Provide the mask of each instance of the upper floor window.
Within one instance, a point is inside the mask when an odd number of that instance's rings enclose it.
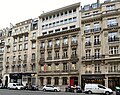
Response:
[[[25,26],[25,29],[28,30],[29,28],[29,26]]]
[[[32,53],[32,59],[35,59],[35,53]]]
[[[84,10],[89,10],[90,8],[89,4],[88,6],[84,6]]]
[[[33,35],[33,37],[36,37],[36,32],[34,32]]]
[[[63,40],[64,44],[68,44],[68,38],[66,36]]]
[[[16,51],[17,50],[17,46],[15,44],[13,49],[15,49],[12,51]]]
[[[110,47],[109,48],[109,54],[118,54],[118,46],[112,46]]]
[[[100,49],[96,49],[94,50],[95,54],[95,58],[99,58],[100,56]]]
[[[21,55],[19,55],[18,58],[18,60],[21,60]]]
[[[75,43],[77,42],[77,37],[76,36],[72,36],[72,42]]]
[[[19,38],[20,43],[21,42],[23,41],[23,37],[21,35]]]
[[[115,18],[111,18],[113,19],[109,19],[108,18],[107,23],[109,26],[113,26],[117,25],[117,19]]]
[[[60,32],[60,29],[56,29],[55,32]]]
[[[27,54],[24,55],[24,60],[27,60]]]
[[[25,29],[22,27],[21,26],[20,31],[23,31]]]
[[[28,43],[25,43],[24,45],[24,49],[28,49]]]
[[[16,56],[13,56],[13,61],[16,61]]]
[[[6,61],[9,62],[9,57],[7,57]]]
[[[25,35],[25,41],[29,40],[28,39],[28,35]]]
[[[15,33],[19,32],[18,31],[18,29],[15,29]]]
[[[77,21],[77,17],[73,17],[73,22]]]
[[[76,12],[76,9],[73,9],[73,13]]]
[[[98,4],[96,3],[91,5],[93,9],[94,8],[97,8]]]
[[[22,44],[19,45],[19,50],[22,50]]]
[[[114,10],[115,9],[115,5],[109,5],[105,7],[107,8],[105,9],[110,10]]]
[[[45,35],[48,33],[46,32],[41,33],[44,35]]]
[[[14,43],[17,43],[17,38],[18,37],[14,38]]]
[[[88,25],[85,25],[85,31],[88,32],[89,32],[90,28],[90,24],[86,24]]]
[[[100,24],[98,23],[94,23],[94,28],[99,28],[100,26]]]
[[[114,41],[118,41],[119,39],[117,35],[117,32],[112,32],[108,34],[108,41],[110,42]]]
[[[86,53],[86,57],[88,60],[91,54],[91,50],[87,50],[85,51]]]
[[[32,48],[35,48],[36,47],[36,43],[34,42],[32,42]]]
[[[48,41],[48,47],[52,47],[52,41],[50,41],[52,40]]]
[[[53,30],[52,30],[48,32],[50,33],[48,34],[53,34]]]
[[[60,45],[60,40],[58,38],[56,41],[56,45]]]
[[[43,42],[41,42],[41,48],[44,48],[45,47],[45,43]]]

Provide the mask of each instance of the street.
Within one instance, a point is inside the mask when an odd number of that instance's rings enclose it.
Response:
[[[4,89],[0,89],[0,95],[86,95],[83,93],[77,93],[63,92],[49,92],[37,91],[33,91],[19,90],[12,90]],[[95,95],[97,94],[92,94]],[[115,95],[114,93],[113,95]],[[87,95],[88,95],[88,94],[87,93]]]

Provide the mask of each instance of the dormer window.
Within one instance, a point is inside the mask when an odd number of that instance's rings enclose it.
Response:
[[[93,9],[96,8],[97,8],[97,3],[91,5]]]
[[[107,11],[112,10],[116,9],[115,8],[115,5],[109,5],[107,6],[106,7]]]
[[[85,11],[90,9],[90,5],[86,5],[88,6],[84,6],[84,9]]]

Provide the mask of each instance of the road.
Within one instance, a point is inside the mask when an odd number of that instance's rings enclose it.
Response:
[[[70,93],[70,92],[43,92],[43,91],[26,91],[26,90],[7,90],[7,89],[0,89],[0,95],[86,95],[86,94],[83,93]],[[93,94],[93,95],[96,95],[96,94]],[[114,93],[113,95],[115,95]],[[87,95],[89,95],[87,94]]]

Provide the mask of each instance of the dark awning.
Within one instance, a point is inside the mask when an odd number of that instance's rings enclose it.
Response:
[[[82,75],[82,78],[85,79],[105,79],[105,75],[103,74],[99,74],[101,75],[98,74],[96,75]]]

